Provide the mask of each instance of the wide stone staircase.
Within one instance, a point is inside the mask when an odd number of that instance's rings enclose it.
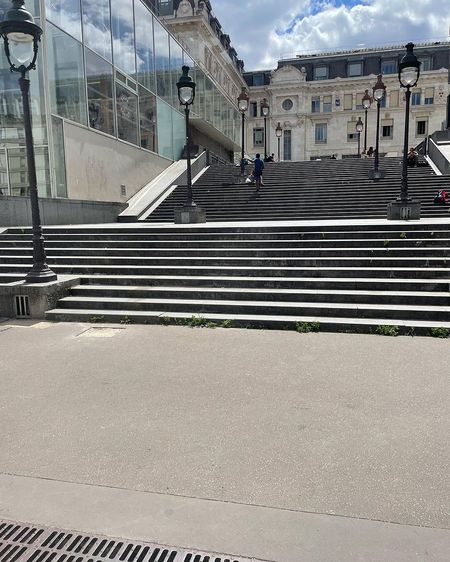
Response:
[[[238,184],[239,169],[231,165],[213,164],[194,185],[194,201],[205,210],[208,222],[222,221],[287,220],[374,218],[385,218],[388,203],[397,197],[400,191],[401,158],[380,158],[380,167],[386,174],[383,179],[376,181],[370,180],[368,175],[374,164],[373,159],[354,159],[272,163],[267,164],[264,173],[265,187],[257,194],[253,185]],[[410,195],[422,201],[422,217],[448,217],[448,208],[433,205],[433,198],[439,189],[448,188],[448,178],[436,176],[430,167],[409,168],[409,181]],[[186,186],[178,186],[146,220],[150,222],[173,222],[175,207],[182,205],[186,199]],[[251,166],[247,166],[247,174],[252,170]]]
[[[283,224],[170,226],[144,224],[135,226],[51,227],[45,229],[48,262],[57,273],[79,276],[79,283],[46,314],[49,320],[211,325],[277,328],[308,330],[358,331],[365,332],[385,330],[388,325],[402,333],[430,334],[434,330],[450,330],[450,224],[368,221],[364,224],[351,223],[328,224],[314,222],[295,225]],[[29,270],[31,262],[31,229],[10,228],[0,236],[0,278],[3,282],[21,277]]]

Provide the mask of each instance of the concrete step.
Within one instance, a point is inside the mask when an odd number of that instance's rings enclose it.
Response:
[[[265,314],[260,315],[240,314],[229,315],[223,314],[204,313],[200,316],[187,313],[170,313],[162,311],[140,311],[126,312],[119,310],[107,310],[92,308],[83,310],[73,309],[54,309],[46,313],[46,319],[55,321],[98,322],[157,324],[179,324],[197,326],[209,322],[218,326],[235,327],[266,329],[299,329],[305,331],[317,331],[376,333],[380,326],[391,326],[398,330],[398,334],[413,335],[431,335],[432,330],[438,328],[450,330],[450,322],[410,320],[394,320],[387,318],[360,318],[305,316],[280,315],[276,316]]]
[[[93,308],[109,310],[136,311],[154,311],[179,312],[195,314],[212,313],[229,314],[249,314],[253,315],[262,314],[278,315],[319,316],[331,317],[335,316],[357,318],[389,318],[393,320],[409,319],[450,322],[450,306],[414,305],[388,304],[316,302],[293,302],[234,300],[155,298],[145,298],[69,296],[59,300],[58,309],[68,308],[73,309]]]

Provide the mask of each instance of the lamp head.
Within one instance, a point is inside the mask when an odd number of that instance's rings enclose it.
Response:
[[[366,88],[365,93],[362,99],[362,104],[364,109],[369,109],[371,106],[372,102],[372,98],[369,93],[369,90],[367,89]]]
[[[413,52],[414,44],[410,42],[406,46],[407,51],[400,63],[398,73],[400,85],[405,88],[410,88],[416,86],[418,82],[420,74],[420,70],[421,62],[417,58]]]
[[[38,25],[34,23],[34,18],[24,7],[24,0],[12,0],[12,7],[6,14],[4,19],[0,24],[0,34],[3,38],[5,51],[11,70],[20,72],[24,74],[35,67],[38,49],[38,44],[43,31]]]
[[[269,114],[270,110],[269,105],[266,98],[263,98],[260,105],[263,117],[267,117]]]
[[[360,133],[363,131],[364,125],[361,119],[361,117],[359,117],[357,122],[356,123],[356,130],[359,134]]]
[[[384,98],[386,91],[386,87],[382,80],[382,76],[380,73],[377,78],[377,82],[373,88],[373,96],[376,101],[379,102]]]
[[[249,97],[247,91],[245,87],[242,87],[242,90],[237,99],[238,103],[239,112],[244,113],[248,110],[249,102]]]
[[[280,123],[279,121],[275,130],[276,136],[277,138],[281,138],[282,134],[282,130],[283,130]]]
[[[196,84],[188,74],[190,69],[189,66],[182,66],[182,75],[176,85],[177,85],[179,102],[186,107],[191,106],[195,98],[195,94]]]

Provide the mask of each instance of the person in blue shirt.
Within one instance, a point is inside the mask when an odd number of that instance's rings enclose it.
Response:
[[[260,187],[264,185],[262,182],[262,175],[264,167],[264,162],[261,160],[259,152],[254,160],[254,174],[256,186],[256,190],[259,191]]]

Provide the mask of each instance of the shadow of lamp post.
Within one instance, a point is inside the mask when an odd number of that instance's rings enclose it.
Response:
[[[24,0],[12,0],[12,7],[6,14],[4,19],[0,24],[0,34],[3,38],[5,52],[11,72],[16,72],[20,74],[19,82],[22,98],[29,187],[32,221],[32,242],[33,264],[32,268],[25,278],[26,283],[45,283],[55,281],[58,276],[47,266],[40,214],[35,159],[30,102],[30,81],[28,77],[29,71],[35,69],[42,29],[35,23],[32,15],[24,9]]]

